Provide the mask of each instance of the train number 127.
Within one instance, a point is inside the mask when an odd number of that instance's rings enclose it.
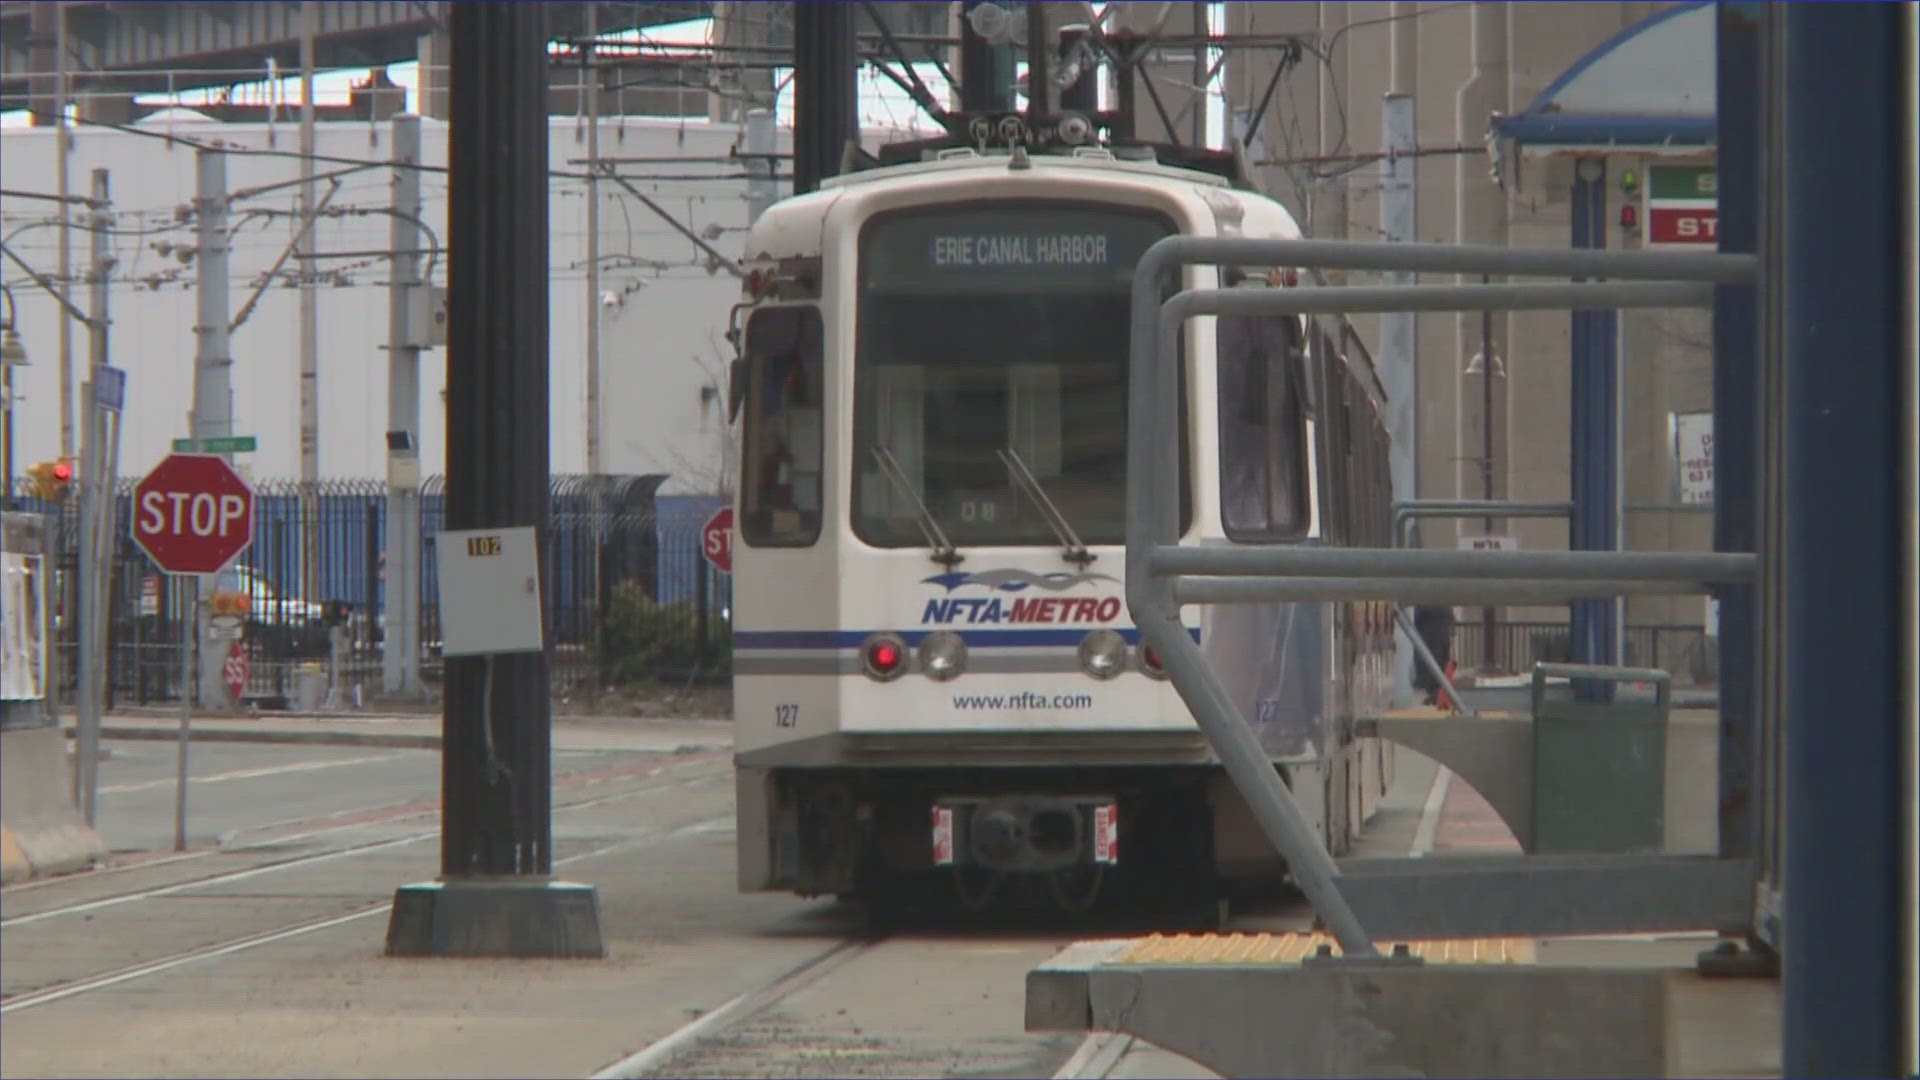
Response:
[[[799,709],[798,704],[775,704],[775,721],[777,727],[788,728],[796,726]]]

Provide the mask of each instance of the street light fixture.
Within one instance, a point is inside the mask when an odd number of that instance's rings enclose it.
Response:
[[[3,339],[0,343],[0,362],[9,368],[16,366],[30,366],[26,350],[16,330],[11,325],[7,325],[4,330]]]

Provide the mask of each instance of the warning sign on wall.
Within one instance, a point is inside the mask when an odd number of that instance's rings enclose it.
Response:
[[[1684,504],[1711,504],[1713,500],[1713,415],[1709,412],[1673,413],[1674,450],[1677,479],[1677,499]]]

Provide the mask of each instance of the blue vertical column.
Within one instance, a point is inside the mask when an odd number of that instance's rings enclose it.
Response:
[[[1716,552],[1756,551],[1758,445],[1756,440],[1759,327],[1753,286],[1716,287],[1712,329],[1714,346],[1713,541]],[[1723,253],[1754,253],[1757,249],[1762,148],[1760,59],[1762,4],[1721,2],[1717,10],[1718,246]],[[1756,833],[1752,784],[1757,754],[1755,592],[1750,584],[1719,588],[1719,675],[1718,826],[1720,854],[1731,857],[1750,855]]]
[[[1615,315],[1612,311],[1576,310],[1571,314],[1570,443],[1571,491],[1570,547],[1575,550],[1610,550],[1615,547],[1616,485],[1614,443],[1617,348]],[[1605,248],[1607,231],[1605,162],[1594,157],[1576,162],[1571,204],[1571,239],[1573,248]],[[1576,600],[1570,605],[1572,658],[1576,663],[1614,664],[1615,617],[1614,602],[1610,599]]]
[[[1900,955],[1911,947],[1911,911],[1901,911],[1902,817],[1900,656],[1915,627],[1902,624],[1899,610],[1901,481],[1902,237],[1914,229],[1914,208],[1901,192],[1901,155],[1911,152],[1915,136],[1903,108],[1902,4],[1794,4],[1785,6],[1785,144],[1777,158],[1783,178],[1784,236],[1766,250],[1785,253],[1784,428],[1765,437],[1784,439],[1784,568],[1781,597],[1786,631],[1784,801],[1785,836],[1783,1075],[1798,1077],[1900,1076],[1902,1021],[1915,991],[1901,979]]]

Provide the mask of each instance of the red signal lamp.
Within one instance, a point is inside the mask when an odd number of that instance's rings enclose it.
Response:
[[[1619,225],[1622,230],[1632,231],[1638,228],[1638,206],[1632,203],[1627,203],[1620,206]]]
[[[1141,665],[1145,674],[1157,679],[1166,679],[1166,672],[1156,651],[1143,643],[1141,650]]]
[[[894,634],[880,634],[868,639],[863,648],[863,666],[870,677],[880,681],[889,681],[904,673],[907,651],[904,642]]]

